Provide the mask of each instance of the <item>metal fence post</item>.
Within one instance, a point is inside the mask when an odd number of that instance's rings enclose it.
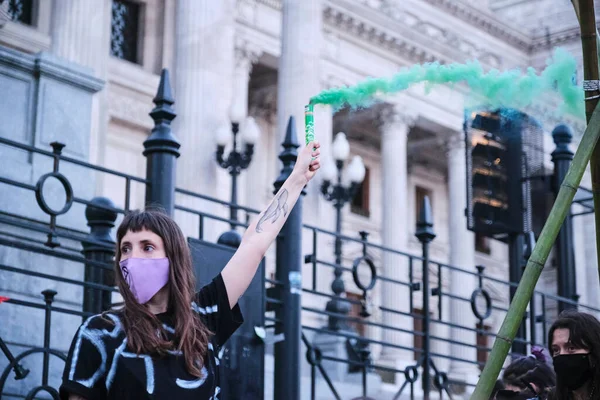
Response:
[[[557,237],[556,246],[558,265],[557,271],[558,295],[575,301],[576,289],[575,262],[573,248],[573,233],[572,218],[570,212],[566,217]],[[556,148],[551,154],[554,165],[553,188],[556,195],[567,173],[574,155],[569,146],[573,137],[571,130],[567,125],[561,124],[554,128],[552,135]],[[577,308],[572,304],[566,304],[559,301],[559,311],[571,308]]]
[[[525,238],[522,233],[512,233],[508,235],[509,255],[509,280],[512,284],[509,288],[510,299],[512,300],[516,292],[517,285],[521,279],[524,264]],[[512,345],[512,349],[513,357],[517,358],[523,355],[527,354],[526,335],[526,323],[524,318],[520,325]]]
[[[301,272],[302,252],[302,197],[300,197],[290,213],[288,218],[276,240],[276,280],[284,286],[279,288],[280,298],[284,304],[276,310],[276,319],[281,322],[276,323],[276,334],[284,333],[285,340],[275,344],[274,399],[300,400],[300,396],[301,352],[301,304],[302,282]],[[292,172],[297,158],[297,150],[299,146],[296,133],[294,117],[290,116],[288,123],[285,138],[282,144],[284,150],[280,153],[279,158],[283,163],[283,167],[279,176],[274,183],[276,193]]]
[[[176,160],[179,156],[180,143],[172,133],[171,124],[176,115],[172,107],[174,100],[172,96],[168,70],[163,68],[158,90],[156,96],[153,100],[156,106],[150,114],[155,123],[150,135],[144,142],[144,150],[143,155],[147,158],[146,183],[146,206],[159,206],[172,216],[174,212],[175,186],[176,176]]]
[[[46,304],[45,311],[44,338],[43,368],[42,375],[42,386],[48,386],[49,364],[49,359],[50,353],[47,351],[50,350],[51,321],[52,305],[57,292],[53,290],[48,289],[43,291],[42,292]]]
[[[111,230],[114,226],[117,216],[114,205],[110,199],[102,197],[94,197],[86,208],[85,213],[91,233],[82,241],[83,253],[86,259],[93,262],[85,265],[84,282],[111,286],[115,285],[113,271],[102,268],[99,264],[105,264],[111,267],[115,251],[115,244],[111,236]],[[84,287],[83,306],[83,311],[97,314],[110,308],[112,292],[96,288]]]
[[[429,196],[424,196],[416,226],[415,235],[422,244],[422,253],[423,265],[422,269],[423,291],[423,300],[422,304],[423,312],[423,343],[422,364],[423,372],[422,376],[423,382],[423,396],[424,400],[429,400],[431,385],[431,377],[430,373],[431,369],[430,346],[430,326],[429,301],[430,297],[429,274],[429,247],[430,243],[436,236],[433,230],[433,219]]]
[[[529,308],[529,318],[530,340],[531,344],[534,345],[537,343],[537,322],[536,299],[536,295],[535,290],[531,298]],[[535,232],[530,231],[526,234],[525,241],[525,250],[523,264],[523,269],[525,268],[528,261],[532,253],[535,246]]]

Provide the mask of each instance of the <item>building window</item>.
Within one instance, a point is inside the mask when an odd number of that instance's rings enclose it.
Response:
[[[365,167],[365,177],[360,185],[356,194],[352,201],[351,206],[351,210],[353,213],[368,217],[370,216],[370,169]]]
[[[423,321],[419,317],[423,315],[422,310],[418,309],[413,309],[413,313],[416,317],[413,318],[413,331],[416,332],[422,333],[423,329]],[[414,334],[413,339],[413,345],[415,350],[419,350],[423,350],[423,336]],[[414,351],[414,360],[418,360],[422,354],[418,351]]]
[[[424,356],[423,350],[424,348],[424,325],[423,321],[424,317],[424,313],[422,309],[417,308],[413,308],[412,312],[413,318],[413,332],[416,332],[413,336],[413,345],[414,349],[413,356],[414,360],[417,361]],[[424,388],[425,381],[421,381]],[[430,311],[430,318],[432,314]]]
[[[349,317],[359,319],[363,319],[360,314],[362,309],[360,302],[363,298],[362,294],[359,294],[350,292],[346,292],[347,299],[352,301],[351,306],[349,313]],[[353,321],[348,321],[347,323],[349,327],[354,329],[360,336],[365,337],[366,335],[366,325],[362,323]]]
[[[140,59],[138,54],[140,26],[140,5],[134,2],[125,0],[113,0],[112,5],[111,40],[111,55],[118,58],[135,63],[139,63]]]
[[[486,254],[491,254],[490,239],[486,236],[481,233],[477,232],[475,234],[475,250],[478,252]]]
[[[415,351],[413,353],[413,357],[415,361],[419,360],[423,355],[424,343],[424,313],[422,309],[418,308],[413,308],[412,312],[413,320],[413,346]],[[433,314],[430,310],[429,315],[431,321]],[[431,324],[430,326],[430,334],[431,332]]]
[[[33,25],[33,0],[8,0],[8,14],[11,21],[20,23],[28,25]]]
[[[487,325],[483,325],[479,323],[476,324],[477,332],[476,336],[477,350],[477,361],[479,365],[479,369],[482,371],[488,359],[489,353],[489,334],[491,327]]]
[[[415,221],[419,221],[420,214],[423,201],[426,195],[429,198],[431,206],[432,204],[432,198],[431,191],[422,187],[417,186],[415,190],[415,203],[416,217]]]

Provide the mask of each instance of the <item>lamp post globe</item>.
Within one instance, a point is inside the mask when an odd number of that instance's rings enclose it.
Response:
[[[336,135],[334,140],[332,144],[332,152],[333,158],[337,161],[341,162],[345,161],[348,157],[350,152],[350,146],[345,134],[346,133],[340,132],[336,134]]]
[[[260,137],[260,129],[258,125],[253,117],[248,117],[245,122],[242,128],[242,133],[241,131],[243,141],[247,144],[254,145],[256,144]]]

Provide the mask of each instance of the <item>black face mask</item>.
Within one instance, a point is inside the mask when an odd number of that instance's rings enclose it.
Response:
[[[571,354],[569,355],[560,355],[553,358],[554,369],[558,380],[567,387],[571,391],[581,388],[586,382],[592,378],[592,368],[589,359],[589,354]]]

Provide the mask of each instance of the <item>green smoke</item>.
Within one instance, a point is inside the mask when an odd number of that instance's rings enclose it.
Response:
[[[486,73],[478,60],[462,64],[455,64],[442,65],[438,63],[411,66],[402,70],[390,78],[370,78],[354,86],[329,89],[311,98],[310,104],[324,104],[339,108],[346,106],[353,108],[366,107],[373,103],[376,95],[391,94],[407,89],[414,84],[426,83],[428,87],[439,84],[449,84],[466,83],[470,89],[470,95],[491,108],[502,107],[523,108],[542,100],[544,95],[554,92],[559,94],[562,101],[557,111],[561,113],[565,112],[578,116],[584,116],[583,90],[574,84],[573,79],[576,72],[576,61],[569,53],[561,49],[556,49],[543,72],[539,76],[533,68],[528,68],[525,73],[517,69],[503,72],[493,69]]]

